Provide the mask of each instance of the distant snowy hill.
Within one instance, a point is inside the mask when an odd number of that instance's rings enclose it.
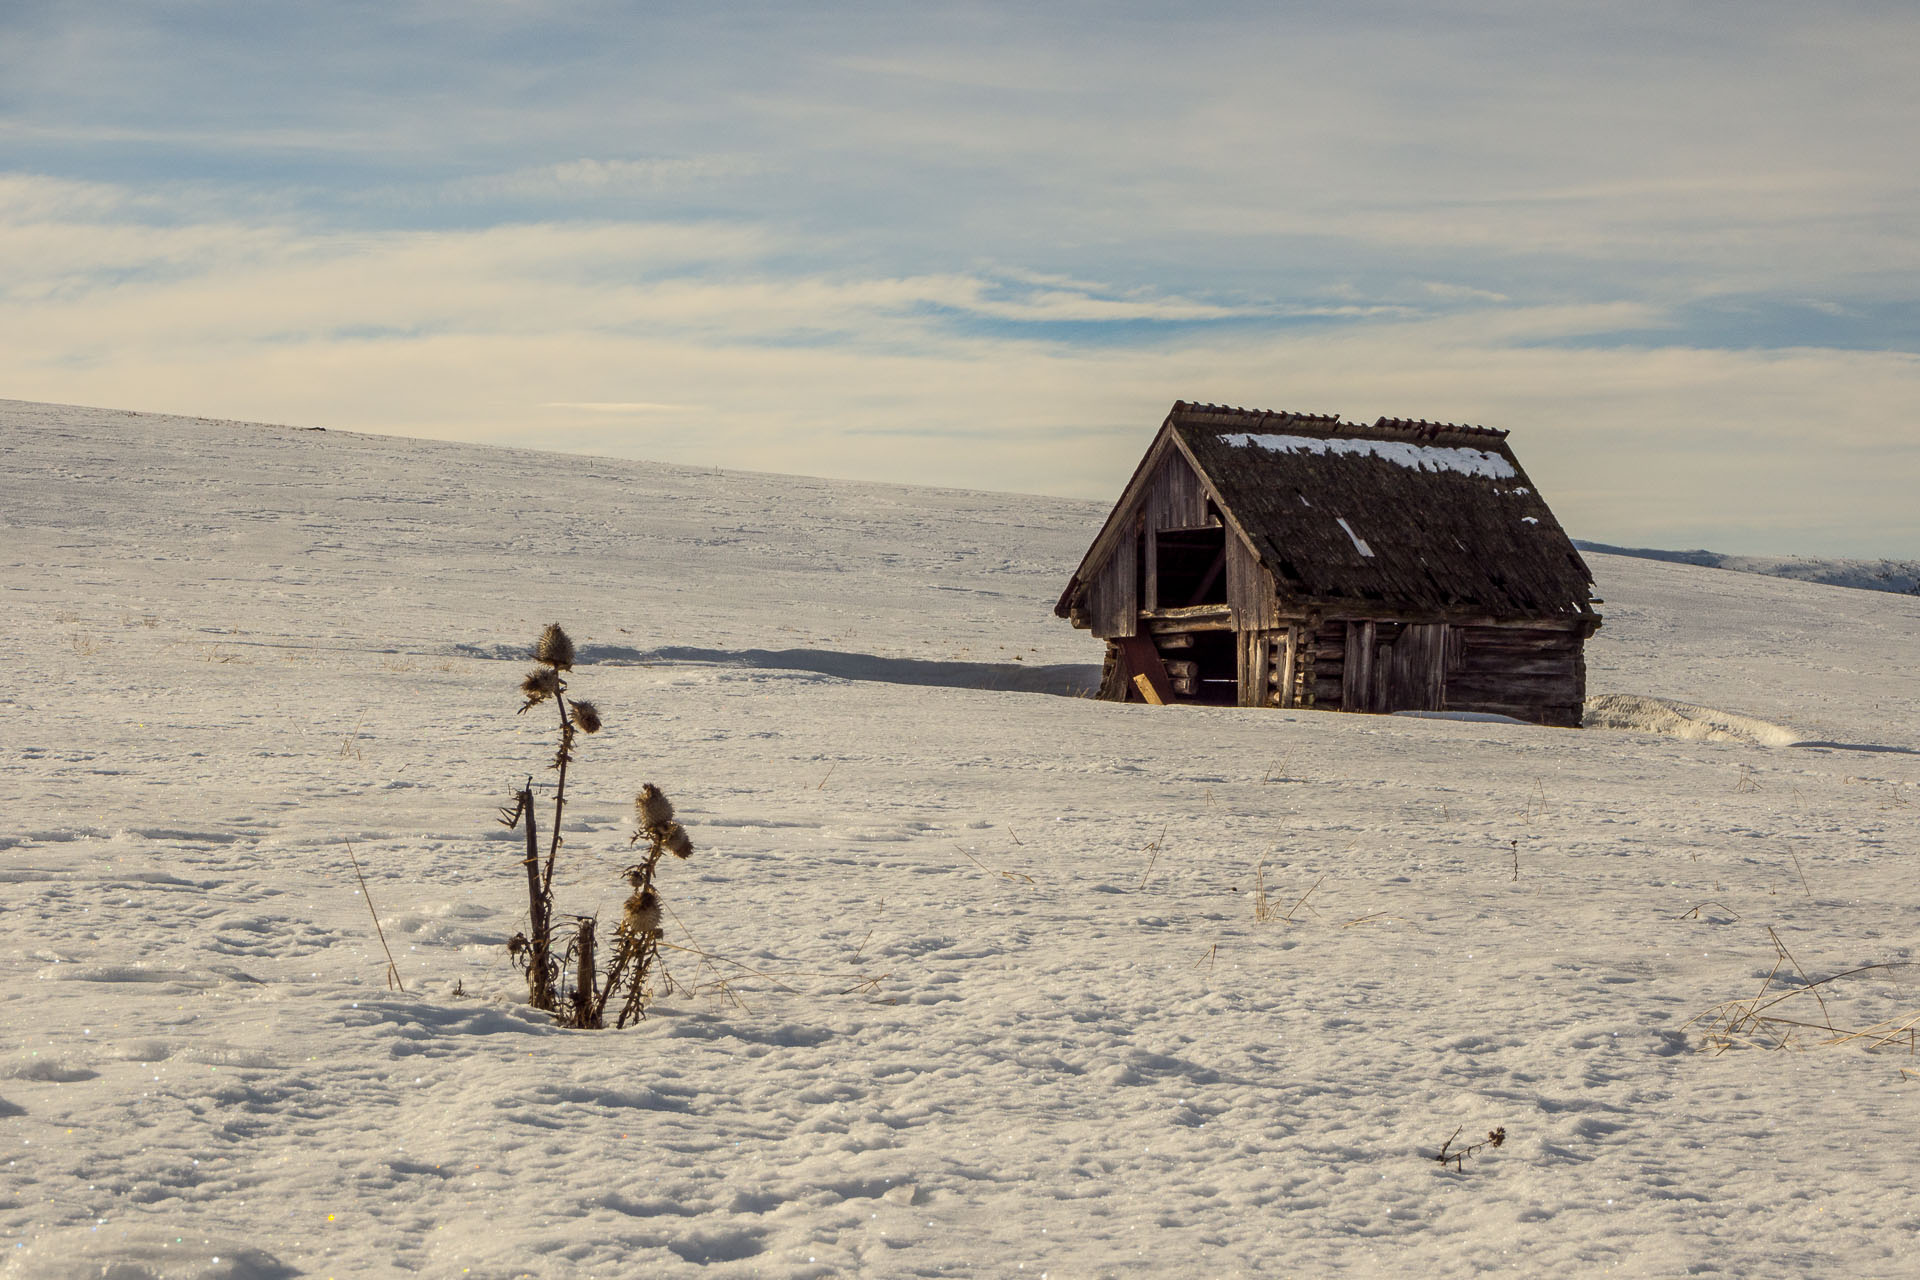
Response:
[[[1920,595],[1920,560],[1870,560],[1797,557],[1767,557],[1728,555],[1705,550],[1675,551],[1645,548],[1629,548],[1575,539],[1575,544],[1580,550],[1766,575],[1837,586],[1915,595]]]
[[[0,401],[0,1140],[0,1276],[249,1279],[302,1276],[1063,1277],[1899,1276],[1917,1254],[1909,1042],[1870,1048],[1920,1015],[1920,600],[1594,552],[1606,623],[1587,648],[1595,727],[1104,703],[1085,698],[1102,646],[1050,612],[1106,505],[708,469]],[[672,988],[627,1032],[565,1032],[532,1011],[503,945],[528,916],[520,837],[495,820],[512,787],[550,787],[551,723],[517,713],[527,645],[555,619],[580,643],[572,691],[597,702],[607,727],[576,748],[555,904],[564,915],[619,914],[636,788],[651,781],[671,796],[697,848],[662,874]],[[1782,1021],[1728,1033],[1727,1003],[1763,994]],[[406,990],[390,990],[369,897]],[[1434,1158],[1502,1131],[1455,1166]]]

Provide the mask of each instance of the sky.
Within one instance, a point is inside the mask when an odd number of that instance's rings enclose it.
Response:
[[[1608,543],[1744,553],[1920,558],[1920,11],[1905,3],[1376,3],[722,4],[413,0],[355,3],[7,0],[0,8],[0,396],[830,476],[1112,499],[1175,400],[1499,426],[1571,534]]]

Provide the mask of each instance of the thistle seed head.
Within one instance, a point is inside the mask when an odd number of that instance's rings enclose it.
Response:
[[[559,693],[559,678],[556,670],[550,667],[538,667],[528,673],[521,683],[520,688],[529,706],[537,704]]]
[[[682,859],[689,858],[693,850],[690,839],[682,826],[674,822],[668,829],[662,842],[664,849]]]
[[[533,655],[536,660],[558,670],[571,670],[576,656],[574,644],[558,623],[550,623],[542,632],[535,645]]]
[[[632,894],[624,904],[621,931],[632,937],[644,938],[659,930],[662,917],[658,896],[650,889]]]
[[[667,825],[673,821],[674,810],[670,800],[652,784],[645,784],[635,798],[636,819],[641,827],[650,831]]]
[[[593,703],[582,700],[574,700],[571,704],[572,718],[575,725],[582,733],[591,734],[598,732],[602,726],[601,717]]]

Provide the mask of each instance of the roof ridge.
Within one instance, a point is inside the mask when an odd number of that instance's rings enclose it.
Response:
[[[1383,416],[1374,422],[1371,429],[1421,436],[1431,436],[1446,433],[1504,439],[1510,434],[1506,430],[1481,426],[1436,422],[1420,419],[1389,418]]]
[[[1169,416],[1193,414],[1261,419],[1275,419],[1315,424],[1340,425],[1339,414],[1322,414],[1252,409],[1207,403],[1175,401]]]
[[[1168,418],[1199,416],[1232,418],[1258,422],[1272,421],[1328,430],[1374,431],[1418,438],[1429,438],[1441,435],[1460,435],[1501,441],[1509,436],[1508,430],[1480,426],[1381,416],[1371,424],[1343,421],[1338,414],[1321,414],[1255,409],[1180,400],[1174,403]]]

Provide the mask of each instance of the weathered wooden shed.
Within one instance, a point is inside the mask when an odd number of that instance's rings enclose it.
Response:
[[[1264,412],[1177,402],[1057,604],[1056,613],[1108,642],[1101,696],[1113,700],[1368,711],[1445,710],[1497,713],[1549,725],[1578,726],[1585,694],[1584,640],[1600,625],[1590,571],[1513,455],[1503,430],[1394,419],[1361,426],[1330,416]]]

